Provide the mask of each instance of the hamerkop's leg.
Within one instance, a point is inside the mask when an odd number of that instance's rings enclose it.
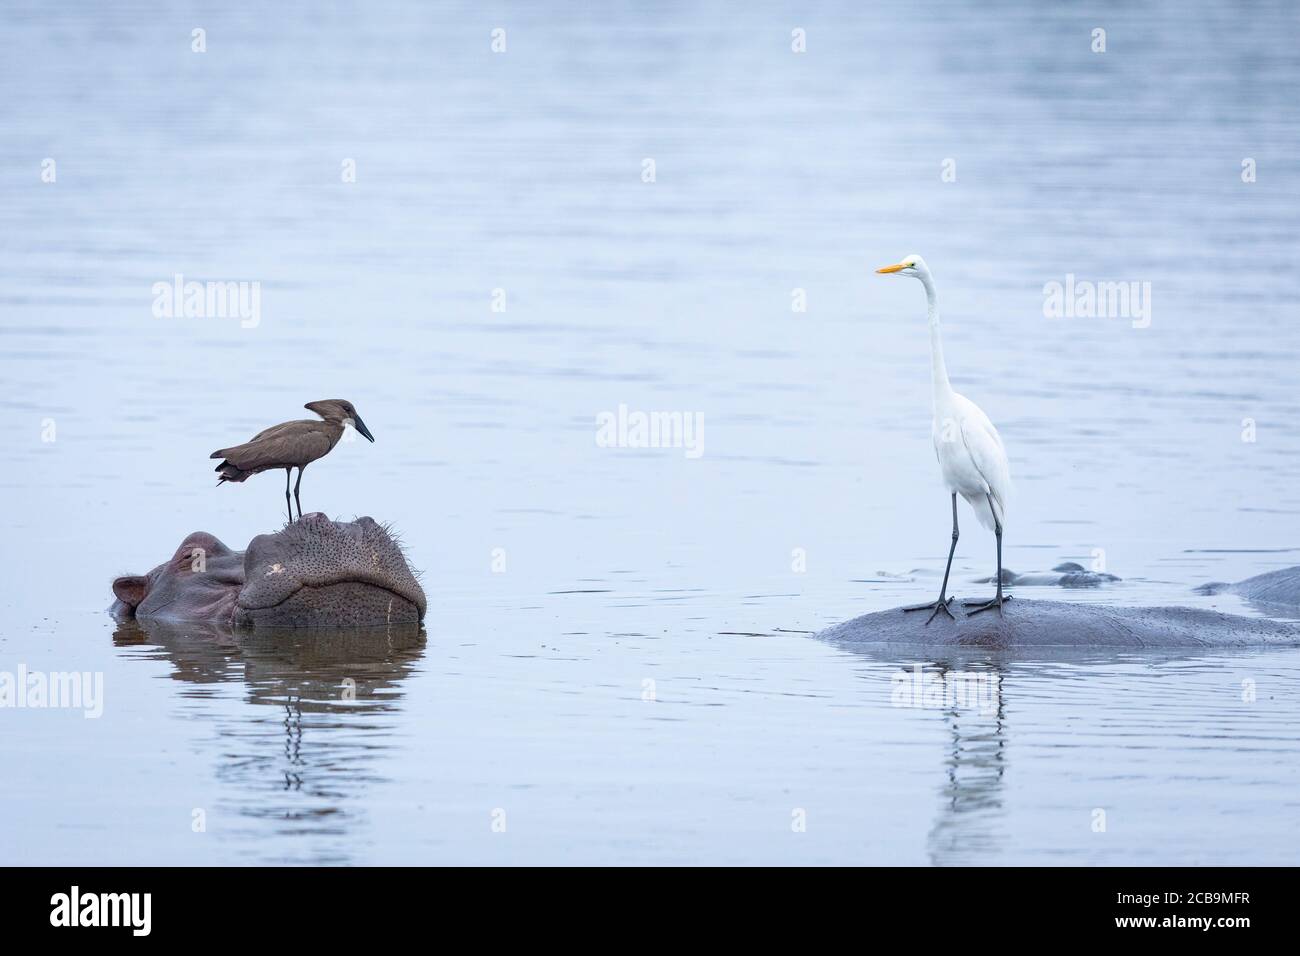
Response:
[[[297,505],[298,518],[302,518],[301,506],[299,496],[299,490],[302,476],[305,466],[299,466],[298,478],[294,486],[294,498]]]
[[[286,487],[285,492],[286,502],[286,506],[288,513],[288,521],[293,522],[293,513],[290,498],[290,481],[292,466],[286,469]]]

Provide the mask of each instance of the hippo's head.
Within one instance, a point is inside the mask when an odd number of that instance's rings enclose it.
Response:
[[[232,551],[214,536],[205,532],[193,532],[185,538],[169,561],[159,565],[147,574],[122,576],[114,580],[112,587],[116,599],[111,609],[115,616],[157,619],[229,621],[244,577],[242,553]]]
[[[233,552],[209,533],[189,534],[172,559],[143,576],[123,576],[114,581],[114,613],[148,619],[215,622],[251,626],[330,627],[417,623],[423,618],[427,601],[395,539],[369,516],[350,522],[333,522],[321,513],[311,513],[278,532],[255,537],[245,552]]]
[[[395,539],[369,516],[350,522],[333,522],[321,513],[310,513],[277,533],[257,536],[250,543],[244,557],[245,581],[236,604],[234,623],[279,626],[360,626],[389,623],[415,623],[423,618],[427,601]]]

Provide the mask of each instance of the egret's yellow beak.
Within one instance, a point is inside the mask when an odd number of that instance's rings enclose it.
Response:
[[[875,271],[879,274],[884,274],[895,273],[907,267],[904,263],[900,263],[879,268]]]

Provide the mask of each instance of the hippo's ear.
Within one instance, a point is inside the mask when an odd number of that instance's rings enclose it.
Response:
[[[112,588],[115,597],[133,609],[143,601],[146,593],[147,577],[137,575],[119,577],[113,581]]]

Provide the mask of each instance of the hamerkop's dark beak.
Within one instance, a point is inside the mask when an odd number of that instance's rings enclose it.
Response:
[[[375,439],[358,414],[352,418],[352,423],[355,429],[363,436],[373,443]]]

